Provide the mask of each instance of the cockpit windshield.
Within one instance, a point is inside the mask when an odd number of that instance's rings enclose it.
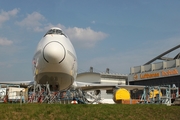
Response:
[[[59,29],[50,29],[44,36],[44,37],[49,34],[53,34],[64,35],[66,38],[66,35]]]

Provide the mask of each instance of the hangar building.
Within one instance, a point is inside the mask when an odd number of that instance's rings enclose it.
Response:
[[[175,50],[180,48],[180,45],[177,46],[165,52],[151,60],[145,64],[140,66],[132,67],[128,76],[128,80],[130,85],[142,85],[151,86],[166,85],[170,85],[175,84],[177,88],[178,86],[180,89],[180,54],[179,50],[178,53],[174,58],[164,57],[163,56]],[[159,62],[157,62],[155,63],[154,61],[159,59],[163,61]]]

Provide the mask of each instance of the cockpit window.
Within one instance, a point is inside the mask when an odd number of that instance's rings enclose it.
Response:
[[[44,37],[49,34],[55,34],[64,35],[66,38],[66,36],[61,30],[57,29],[52,29],[48,31],[44,36]]]

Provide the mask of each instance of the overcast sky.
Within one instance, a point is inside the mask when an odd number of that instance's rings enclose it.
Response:
[[[32,67],[32,58],[38,43],[48,29],[54,26],[60,27],[69,37],[76,51],[78,59],[78,72],[87,72],[91,66],[94,67],[94,70],[100,72],[105,72],[108,67],[111,73],[130,74],[130,67],[142,65],[163,52],[179,44],[180,42],[180,0],[98,0],[91,0],[87,1],[83,0],[38,0],[34,1],[30,0],[17,0],[12,2],[11,0],[0,0],[0,81],[13,80],[33,80]],[[179,49],[174,52],[179,53]],[[169,58],[172,54],[167,54]]]

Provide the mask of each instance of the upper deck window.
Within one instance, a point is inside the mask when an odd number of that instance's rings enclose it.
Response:
[[[50,29],[44,36],[44,37],[49,34],[55,34],[64,35],[66,38],[66,35],[59,29]]]

